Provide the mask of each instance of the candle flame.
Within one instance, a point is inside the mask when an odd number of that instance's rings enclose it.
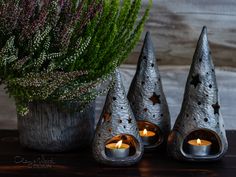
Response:
[[[201,145],[201,140],[199,139],[197,139],[197,144],[200,145]]]
[[[122,144],[123,141],[121,139],[120,141],[116,143],[115,147],[118,149],[121,148]]]
[[[144,135],[147,135],[147,129],[144,129],[143,132]]]

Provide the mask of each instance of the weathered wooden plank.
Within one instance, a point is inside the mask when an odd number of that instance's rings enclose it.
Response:
[[[160,64],[176,64],[181,65],[186,64],[190,64],[201,29],[205,25],[208,27],[209,39],[215,64],[221,66],[236,66],[236,23],[236,1],[232,0],[223,0],[225,1],[217,0],[173,0],[169,1],[163,0],[153,0],[154,2],[149,19],[145,27],[145,31],[147,30],[151,31],[158,58]],[[130,56],[127,62],[130,63],[136,63],[141,48],[142,42],[141,40],[137,47]]]

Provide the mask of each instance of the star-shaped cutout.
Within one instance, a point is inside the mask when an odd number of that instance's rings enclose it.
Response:
[[[214,114],[218,114],[219,116],[219,112],[220,106],[218,103],[217,101],[217,103],[212,105],[212,106],[214,110]]]
[[[154,91],[153,95],[148,99],[151,100],[153,103],[153,105],[157,104],[161,104],[160,95],[157,95]]]
[[[129,116],[128,123],[132,123],[132,120]]]
[[[192,85],[194,85],[195,89],[199,83],[200,85],[201,83],[200,78],[198,73],[196,76],[192,76],[192,81],[189,83]]]
[[[104,121],[110,121],[111,119],[111,114],[107,113],[104,113],[103,117]]]

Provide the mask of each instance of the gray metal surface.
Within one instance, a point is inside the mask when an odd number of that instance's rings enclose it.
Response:
[[[133,114],[126,96],[126,94],[121,77],[119,71],[116,71],[114,78],[114,83],[113,87],[109,90],[103,110],[100,119],[98,123],[93,142],[93,156],[98,162],[103,163],[109,165],[120,166],[131,165],[138,162],[141,158],[143,153],[143,147],[137,126],[136,121]],[[122,159],[118,159],[109,157],[108,156],[105,151],[105,146],[113,137],[117,137],[117,140],[124,139],[122,138],[128,139],[126,143],[132,143],[131,145],[135,150],[134,154]]]
[[[21,145],[25,147],[42,151],[51,152],[58,152],[67,151],[81,147],[89,146],[92,142],[92,140],[95,131],[94,127],[95,121],[95,103],[93,103],[86,108],[83,112],[71,112],[67,110],[63,110],[62,106],[58,106],[54,103],[34,102],[29,105],[30,112],[25,116],[18,116],[18,122],[19,138]],[[80,105],[76,103],[67,105],[67,108],[74,108]]]
[[[144,147],[147,148],[154,148],[160,145],[164,142],[166,142],[171,127],[170,122],[170,115],[168,107],[162,86],[161,77],[158,68],[155,55],[155,51],[151,40],[151,36],[149,32],[147,32],[139,59],[139,60],[136,72],[131,84],[128,94],[128,98],[130,102],[134,115],[137,121],[144,121],[149,122],[155,125],[159,128],[160,132],[156,132],[159,134],[159,141],[154,142],[156,143]]]
[[[197,161],[202,160],[215,160],[219,159],[226,153],[228,146],[227,140],[225,132],[224,123],[221,115],[219,98],[214,66],[212,62],[211,52],[209,48],[208,40],[207,35],[207,31],[206,27],[204,27],[198,42],[197,48],[194,55],[193,60],[186,85],[184,97],[181,110],[173,129],[169,137],[168,142],[168,149],[170,154],[176,159]],[[187,154],[184,148],[184,142],[190,134],[199,129],[198,135],[209,134],[211,138],[215,137],[219,147],[217,152],[208,155],[203,157],[197,157],[191,154]]]

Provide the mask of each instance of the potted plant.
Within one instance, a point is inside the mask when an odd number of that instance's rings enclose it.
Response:
[[[108,0],[0,0],[0,82],[4,84],[7,91],[15,100],[17,109],[18,125],[20,141],[23,146],[35,149],[47,151],[63,151],[72,149],[89,144],[93,136],[94,126],[94,101],[97,96],[106,92],[107,89],[98,89],[101,84],[107,80],[110,74],[116,67],[122,63],[139,39],[144,24],[149,12],[151,0],[143,15],[139,15],[142,4],[142,0],[116,0],[112,1]]]

